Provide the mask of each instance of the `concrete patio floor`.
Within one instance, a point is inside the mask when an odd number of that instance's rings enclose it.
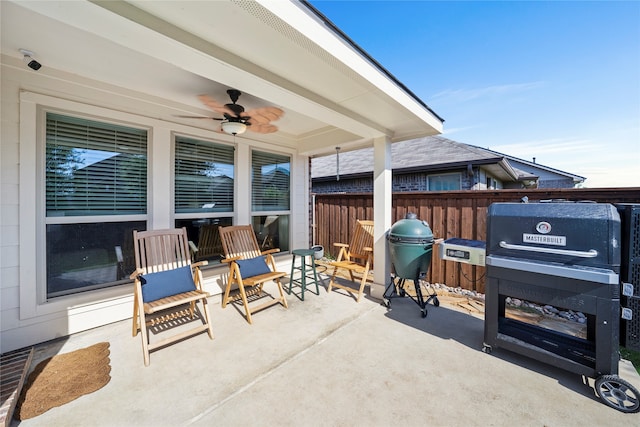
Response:
[[[515,426],[611,426],[640,424],[640,414],[625,414],[603,405],[592,388],[594,381],[497,348],[490,356],[482,352],[483,316],[469,313],[443,296],[439,308],[429,305],[427,318],[421,318],[419,308],[410,298],[393,299],[389,309],[369,297],[358,303],[340,290],[328,294],[324,286],[316,296],[310,287],[303,302],[294,294],[288,296],[289,309],[278,305],[256,313],[250,326],[235,307],[220,308],[220,296],[213,296],[210,301],[215,338],[212,342],[205,333],[151,353],[151,366],[144,367],[140,338],[131,336],[131,321],[123,321],[36,347],[33,366],[46,357],[106,341],[110,342],[111,380],[104,388],[29,420],[12,422],[11,426],[247,426]],[[640,378],[629,362],[621,361],[620,376],[640,388]]]

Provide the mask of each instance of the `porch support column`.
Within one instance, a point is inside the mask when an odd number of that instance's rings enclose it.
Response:
[[[155,170],[168,171],[165,173],[152,173],[150,185],[151,191],[151,213],[149,223],[151,229],[155,229],[174,228],[175,226],[172,200],[174,199],[174,194],[167,189],[173,189],[172,174],[168,172],[173,170],[172,159],[172,134],[169,128],[154,127],[153,139],[150,143],[150,154],[151,164]]]
[[[386,281],[390,278],[391,264],[386,242],[386,234],[391,226],[392,200],[392,179],[391,156],[391,141],[386,137],[374,138],[374,167],[373,200],[374,238],[374,282],[371,286],[371,296],[382,300]]]
[[[251,151],[249,145],[245,144],[238,144],[236,147],[236,184],[235,188],[236,210],[236,216],[234,225],[245,224],[251,224],[251,196],[252,192],[251,181]]]

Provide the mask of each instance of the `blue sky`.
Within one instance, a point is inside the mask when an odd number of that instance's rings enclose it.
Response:
[[[531,161],[535,157],[538,163],[585,177],[585,187],[640,186],[640,1],[494,1],[336,1],[312,0],[312,4],[444,119],[444,136],[457,141],[490,149]]]

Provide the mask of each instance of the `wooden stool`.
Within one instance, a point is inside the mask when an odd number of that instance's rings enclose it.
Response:
[[[291,294],[293,282],[294,283],[300,284],[302,292],[301,293],[301,300],[304,301],[304,294],[307,283],[311,284],[315,282],[316,288],[316,294],[319,295],[319,289],[314,255],[315,251],[311,249],[296,249],[292,251],[293,258],[291,266],[291,270],[288,293]],[[306,258],[310,256],[311,262],[311,271],[307,271]],[[301,277],[295,280],[294,276],[295,270],[299,270],[301,273]],[[296,266],[296,257],[300,257],[300,266]],[[307,279],[312,279],[308,282]]]

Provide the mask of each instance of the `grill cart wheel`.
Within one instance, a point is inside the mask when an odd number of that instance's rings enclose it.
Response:
[[[598,395],[606,405],[626,413],[634,413],[640,411],[639,391],[631,384],[615,375],[604,375],[597,378],[595,382],[595,388]]]
[[[421,315],[422,318],[426,318],[428,314],[426,307],[425,309],[424,307],[421,311],[422,314]]]

